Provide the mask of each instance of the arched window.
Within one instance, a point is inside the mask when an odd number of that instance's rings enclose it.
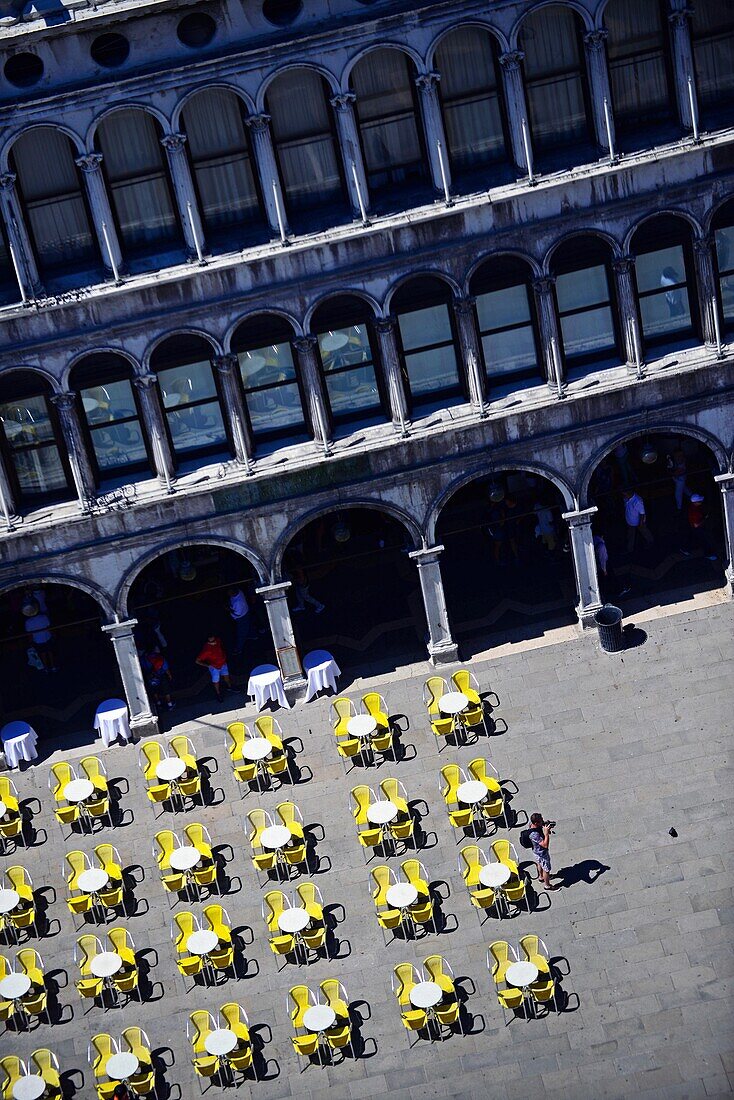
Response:
[[[198,336],[182,334],[166,339],[154,352],[151,358],[151,368],[157,375],[172,448],[178,459],[193,454],[214,454],[229,448],[228,439],[224,423],[216,377],[211,361],[213,350],[209,342]]]
[[[722,315],[727,328],[734,326],[734,202],[729,202],[717,212],[714,222],[714,235]]]
[[[49,126],[42,126],[23,133],[13,145],[10,155],[10,169],[17,174],[17,184],[40,275],[51,289],[80,284],[79,275],[99,268],[99,254],[92,227],[82,180],[75,159],[75,149],[67,135]]]
[[[305,68],[283,72],[269,85],[266,97],[266,108],[271,117],[272,134],[288,211],[296,211],[342,202],[343,192],[339,161],[333,128],[333,113],[328,100],[328,88],[323,78],[316,72]]]
[[[459,373],[451,304],[453,300],[451,289],[443,280],[433,277],[417,277],[402,285],[392,299],[391,308],[398,320],[403,369],[413,406],[435,402],[439,399],[457,397],[462,393]]]
[[[113,354],[100,354],[88,358],[75,366],[72,372],[70,386],[79,393],[83,422],[86,428],[96,469],[98,483],[113,478],[149,468],[145,437],[141,423],[136,391],[132,383],[133,371],[128,361]]]
[[[496,40],[490,33],[477,27],[464,27],[451,32],[443,38],[436,52],[436,66],[441,76],[439,87],[450,159],[455,172],[461,172],[506,159],[506,143],[500,94],[501,80],[498,73]]]
[[[96,143],[104,158],[102,166],[107,180],[124,252],[128,258],[149,256],[159,252],[161,246],[182,244],[181,232],[177,217],[158,123],[149,113],[138,109],[124,109],[115,112],[103,120],[97,131]]]
[[[49,383],[32,371],[17,371],[0,377],[0,434],[8,468],[15,494],[23,499],[58,499],[69,495],[70,481],[65,449],[53,406],[50,400],[51,390]]]
[[[195,93],[186,103],[181,113],[182,126],[187,135],[187,146],[199,199],[199,206],[209,239],[232,239],[232,227],[262,223],[261,211],[247,129],[244,123],[243,103],[235,93],[222,88],[211,88]]]
[[[697,0],[692,7],[691,28],[693,51],[699,100],[702,106],[715,113],[716,108],[730,104],[734,98],[734,11],[729,0]]]
[[[586,81],[580,18],[570,9],[554,5],[531,13],[522,23],[518,45],[524,56],[523,66],[533,146],[540,152],[569,144],[576,144],[589,140],[590,128],[588,118]]]
[[[373,313],[368,304],[358,297],[345,295],[325,301],[314,313],[311,323],[311,331],[316,335],[331,414],[335,424],[362,419],[378,414],[383,409],[383,397],[373,334]]]
[[[552,257],[551,271],[555,278],[555,292],[560,324],[562,349],[568,368],[612,358],[617,359],[616,303],[613,298],[614,277],[611,268],[611,252],[608,245],[595,236],[572,238],[558,247]]]
[[[372,51],[360,60],[352,71],[350,81],[357,98],[356,107],[369,187],[372,192],[389,190],[395,186],[425,181],[427,177],[415,97],[415,70],[411,61],[401,50],[385,48]]]
[[[497,257],[482,265],[473,276],[470,285],[471,294],[476,297],[476,308],[485,368],[490,383],[499,384],[544,376],[538,338],[531,270],[525,262],[513,257]]]
[[[668,34],[659,0],[610,0],[604,12],[604,21],[608,32],[607,47],[615,126],[620,134],[638,132],[641,125],[671,117],[671,97],[668,55]]]
[[[294,334],[291,325],[284,319],[271,314],[262,314],[244,321],[236,330],[232,339],[232,349],[238,357],[247,411],[255,440],[267,440],[288,437],[305,437],[306,431],[302,399],[292,344]]]
[[[694,266],[691,251],[691,228],[683,219],[671,216],[660,216],[648,220],[634,234],[631,244],[631,253],[636,256],[635,267],[640,312],[644,341],[647,346],[669,342],[672,336],[693,336],[697,322]]]

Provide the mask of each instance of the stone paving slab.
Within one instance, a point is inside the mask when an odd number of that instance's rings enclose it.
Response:
[[[63,1070],[82,1070],[85,1081],[68,1095],[94,1098],[93,1082],[86,1055],[91,1034],[141,1023],[167,1063],[161,1093],[186,1100],[199,1094],[185,1033],[188,1012],[236,999],[245,1006],[252,1026],[272,1035],[264,1047],[268,1079],[242,1084],[237,1094],[272,1100],[282,1097],[419,1100],[435,1097],[629,1097],[702,1097],[730,1095],[734,1080],[731,978],[734,966],[730,748],[733,725],[734,605],[720,604],[646,622],[646,643],[620,655],[601,655],[592,636],[470,663],[482,689],[498,692],[497,733],[469,746],[437,748],[421,702],[421,687],[429,666],[415,665],[343,686],[354,697],[367,688],[381,689],[393,714],[407,715],[406,759],[345,773],[334,748],[326,699],[278,714],[284,733],[304,742],[295,760],[313,772],[309,781],[239,798],[224,746],[225,722],[254,712],[233,695],[222,709],[174,729],[188,734],[211,772],[211,804],[154,819],[132,745],[105,750],[91,742],[64,754],[75,760],[91,749],[103,757],[111,779],[130,784],[120,801],[127,823],[65,841],[53,817],[47,783],[48,759],[15,776],[21,798],[37,797],[42,805],[33,825],[47,836],[37,845],[0,858],[0,867],[19,861],[30,870],[37,888],[57,891],[47,913],[58,933],[31,941],[60,979],[61,1022],[0,1036],[0,1050],[26,1056],[39,1045],[55,1049]],[[438,768],[452,760],[465,764],[482,755],[519,788],[512,806],[558,819],[552,859],[568,886],[541,898],[537,912],[480,924],[456,866],[460,847],[438,792]],[[119,848],[124,866],[136,868],[138,909],[125,923],[149,962],[153,993],[145,1002],[107,1011],[81,1002],[74,988],[74,928],[60,874],[64,852],[109,840]],[[301,808],[307,826],[318,823],[316,851],[324,869],[313,875],[328,904],[344,906],[337,958],[299,966],[274,959],[261,916],[262,887],[250,862],[243,824],[246,810],[260,805],[270,810],[289,797]],[[225,874],[231,885],[222,900],[235,928],[251,928],[255,941],[243,948],[248,974],[186,992],[170,945],[170,902],[160,885],[151,846],[156,828],[182,827],[191,820],[206,823],[215,845],[231,845]],[[369,896],[369,875],[348,808],[350,787],[392,775],[404,781],[410,801],[424,799],[426,846],[419,854],[431,882],[439,883],[449,931],[384,944]],[[570,1011],[506,1025],[484,962],[488,943],[503,938],[515,943],[529,930],[541,934],[553,955],[568,958]],[[339,976],[360,1013],[366,1057],[301,1071],[291,1045],[286,990],[301,981],[315,985],[326,976]],[[400,961],[419,962],[434,951],[445,955],[467,991],[465,1034],[432,1043],[405,1032],[390,987],[391,968]],[[498,830],[518,846],[518,828]],[[199,901],[175,907],[201,912]]]

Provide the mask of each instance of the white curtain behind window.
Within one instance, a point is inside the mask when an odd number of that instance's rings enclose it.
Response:
[[[582,75],[582,62],[579,50],[577,28],[574,13],[568,9],[552,6],[544,8],[525,19],[520,34],[519,47],[524,53],[524,68],[531,128],[534,142],[541,148],[583,139],[588,134]]]
[[[610,0],[604,15],[608,36],[607,44],[613,103],[616,121],[638,125],[641,120],[669,113],[669,96],[664,53],[664,34],[659,5],[655,0]]]
[[[187,103],[182,112],[183,125],[188,139],[188,147],[194,170],[205,222],[215,228],[240,222],[257,213],[259,204],[250,160],[248,142],[239,101],[234,93],[223,89],[206,89],[193,96]]]
[[[449,150],[452,160],[460,169],[503,157],[505,152],[494,59],[490,35],[477,28],[463,28],[449,34],[441,43],[436,54],[436,66],[441,75],[440,89]]]
[[[693,10],[691,24],[694,57],[699,95],[703,104],[715,106],[723,100],[730,100],[734,95],[734,0],[696,0]]]
[[[357,64],[352,73],[352,85],[357,97],[357,109],[368,172],[374,177],[370,181],[373,186],[379,187],[392,181],[401,182],[407,168],[422,164],[422,155],[415,115],[410,72],[407,56],[397,49],[382,49],[370,53]]]
[[[66,135],[50,127],[42,127],[23,134],[14,144],[12,151],[20,191],[24,200],[38,263],[42,270],[52,270],[70,263],[93,259],[96,252],[71,143]]]
[[[330,108],[327,102],[323,79],[315,72],[306,68],[286,72],[275,79],[268,89],[267,102],[281,175],[288,203],[294,208],[314,206],[331,201],[341,195],[341,184],[336,150],[331,128]]]

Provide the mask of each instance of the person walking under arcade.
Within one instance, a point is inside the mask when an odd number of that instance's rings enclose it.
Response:
[[[231,690],[231,685],[227,660],[227,656],[220,638],[213,634],[209,634],[206,643],[200,652],[196,660],[196,664],[208,669],[217,699],[221,699],[221,692],[220,681],[223,680],[227,688]]]
[[[647,525],[645,504],[639,494],[627,487],[623,492],[625,521],[627,528],[627,552],[631,554],[635,548],[638,533],[648,548],[652,546],[654,539]]]

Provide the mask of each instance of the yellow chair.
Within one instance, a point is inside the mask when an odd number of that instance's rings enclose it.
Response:
[[[216,1024],[210,1012],[206,1010],[195,1010],[190,1015],[187,1021],[187,1038],[191,1045],[194,1055],[192,1062],[197,1076],[204,1078],[212,1078],[218,1070],[219,1062],[218,1057],[207,1054],[205,1042],[208,1035],[216,1029]]]
[[[200,865],[192,870],[191,876],[198,886],[217,886],[217,867],[212,853],[211,838],[207,828],[199,823],[190,823],[184,827],[184,835],[189,844],[198,850],[201,856]]]
[[[126,928],[122,927],[114,927],[107,930],[106,934],[112,950],[119,955],[123,962],[123,969],[131,968],[136,966],[135,945],[133,938]]]
[[[5,1100],[13,1100],[14,1088],[17,1083],[22,1077],[27,1075],[25,1066],[21,1059],[15,1055],[6,1055],[0,1059],[0,1072],[2,1072],[2,1094]]]
[[[113,1037],[106,1033],[98,1033],[92,1036],[88,1049],[88,1060],[97,1081],[107,1076],[107,1063],[112,1055],[119,1053],[119,1047]]]
[[[147,782],[155,784],[159,783],[156,772],[157,767],[164,758],[166,754],[163,748],[158,742],[151,740],[146,740],[141,744],[139,754],[139,763],[142,771]]]
[[[4,841],[11,840],[16,841],[19,836],[25,845],[25,838],[23,834],[23,818],[19,808],[18,793],[13,781],[5,776],[0,776],[0,800],[5,804],[5,812],[3,820],[0,824],[0,850],[4,850]]]
[[[46,1085],[46,1091],[44,1095],[44,1100],[59,1100],[62,1096],[59,1066],[56,1056],[51,1050],[44,1048],[38,1048],[32,1052],[30,1058],[32,1071],[38,1073],[43,1079]]]
[[[451,677],[453,683],[457,691],[463,693],[467,698],[472,708],[481,707],[481,701],[478,692],[478,684],[473,674],[467,669],[460,669],[453,673]]]
[[[80,766],[86,777],[93,785],[95,789],[95,798],[86,801],[87,810],[94,816],[100,816],[99,810],[92,812],[92,808],[98,802],[106,801],[109,809],[108,784],[107,774],[103,762],[95,756],[86,756],[80,762]]]
[[[101,867],[108,875],[111,882],[121,882],[123,878],[120,855],[116,848],[111,843],[103,843],[95,846],[94,851],[96,857]]]
[[[294,839],[298,841],[304,841],[303,819],[300,811],[296,805],[289,801],[277,804],[276,808],[276,812],[282,823],[285,827],[289,829]]]
[[[375,885],[371,891],[371,895],[375,905],[378,923],[383,930],[393,931],[402,924],[403,912],[390,906],[387,897],[387,891],[397,881],[393,871],[387,865],[379,865],[369,871]]]
[[[221,1006],[219,1011],[220,1025],[229,1029],[237,1037],[238,1045],[227,1057],[228,1063],[231,1067],[244,1074],[251,1068],[257,1080],[249,1029],[249,1022],[244,1008],[235,1002],[229,1002]]]
[[[293,1036],[291,1038],[294,1049],[299,1056],[306,1057],[311,1057],[317,1052],[319,1040],[318,1034],[312,1033],[304,1033],[306,1034]]]
[[[91,962],[94,957],[102,952],[102,945],[96,936],[92,934],[84,934],[77,939],[74,949],[74,962],[79,967],[80,977],[76,982],[76,987],[82,999],[89,999],[93,1000],[102,995],[104,986],[103,979],[93,975],[91,968]]]
[[[356,738],[345,737],[337,740],[337,750],[339,754],[344,762],[348,760],[353,759],[361,753],[362,747],[360,740]]]
[[[497,861],[504,864],[509,867],[512,875],[518,876],[517,855],[511,842],[503,838],[493,841],[490,847]]]
[[[527,934],[520,939],[519,944],[522,954],[525,960],[534,964],[541,973],[550,974],[549,955],[548,950],[543,940],[537,934]]]
[[[499,1003],[503,1010],[503,1016],[506,1009],[513,1011],[523,1006],[524,1000],[524,995],[523,990],[511,986],[504,989],[497,988],[496,991]]]
[[[415,887],[418,893],[419,899],[424,899],[428,898],[430,893],[426,875],[426,869],[418,859],[412,858],[402,862],[401,866],[401,870],[409,883]]]
[[[158,866],[162,884],[169,893],[180,893],[186,888],[186,877],[184,873],[173,869],[170,862],[171,853],[180,846],[176,834],[171,830],[167,829],[160,831],[155,834],[153,846],[153,854]]]
[[[398,816],[392,821],[387,824],[393,839],[405,841],[414,836],[414,822],[409,810],[407,792],[402,782],[394,778],[385,778],[380,783],[380,788],[386,799],[392,802],[398,808]]]
[[[199,770],[192,743],[188,737],[184,735],[177,735],[170,739],[168,743],[168,749],[186,764],[187,772],[195,773]]]
[[[263,810],[258,808],[248,812],[247,817],[250,827],[248,837],[252,851],[252,862],[257,870],[270,870],[276,866],[276,855],[275,851],[264,849],[261,843],[261,836],[264,829],[272,825],[271,817]]]
[[[464,807],[458,801],[458,787],[465,779],[459,766],[455,764],[450,764],[442,766],[440,773],[443,783],[439,783],[439,788],[446,805],[450,824],[456,828],[466,828],[473,822],[473,810],[472,806]]]
[[[526,883],[524,879],[517,876],[511,876],[507,883],[503,884],[500,889],[504,897],[516,904],[525,899],[526,908],[528,913],[530,912],[530,906],[529,899],[527,895]]]
[[[323,908],[323,899],[319,887],[311,882],[302,882],[296,888],[296,892],[302,904],[314,922],[320,923],[324,923]]]
[[[466,884],[473,906],[478,909],[486,910],[491,908],[496,904],[497,896],[493,889],[483,886],[479,877],[482,868],[486,863],[486,858],[477,845],[468,845],[461,849],[459,856],[459,869]]]
[[[421,977],[412,963],[402,963],[395,966],[391,978],[392,989],[399,1003],[403,1023],[408,1031],[419,1031],[425,1028],[428,1023],[427,1013],[422,1009],[415,1009],[410,1000],[410,990],[421,981]]]
[[[373,752],[377,752],[384,756],[389,752],[392,753],[393,761],[396,761],[393,736],[392,730],[388,728],[385,732],[378,728],[377,732],[370,737],[370,746]]]
[[[227,726],[228,741],[227,746],[232,764],[234,777],[237,782],[243,785],[242,790],[244,794],[244,786],[256,780],[258,773],[258,762],[247,761],[242,754],[245,741],[250,735],[247,726],[242,722],[234,722]]]
[[[352,701],[344,696],[331,701],[331,708],[335,715],[335,719],[332,724],[336,737],[348,737],[348,730],[347,728],[349,720],[356,715],[356,709]]]
[[[320,990],[327,1005],[334,1011],[336,1018],[336,1024],[325,1032],[329,1046],[338,1049],[349,1044],[351,1050],[351,1030],[347,996],[345,988],[338,979],[325,979],[320,982]]]
[[[501,788],[498,775],[495,769],[484,758],[478,757],[468,763],[468,770],[473,779],[483,783],[491,793],[501,793]],[[488,774],[489,771],[494,774]]]
[[[138,1058],[139,1067],[136,1073],[130,1077],[129,1082],[136,1095],[147,1095],[155,1089],[155,1071],[152,1060],[150,1039],[145,1031],[137,1026],[130,1026],[124,1029],[121,1036],[123,1048],[128,1050]]]
[[[424,961],[423,966],[431,981],[435,982],[441,989],[444,996],[442,1001],[435,1008],[435,1014],[440,1023],[449,1026],[458,1023],[460,1031],[464,1034],[460,1018],[460,1003],[456,991],[453,971],[449,963],[439,954],[427,957]]]
[[[487,953],[487,967],[491,974],[495,983],[498,984],[505,981],[507,968],[516,960],[514,952],[507,941],[495,941],[489,945]]]
[[[303,1018],[307,1009],[316,1002],[308,986],[300,984],[290,988],[288,995],[287,1007],[293,1025],[296,1030],[304,1028]]]
[[[51,1022],[47,1006],[47,991],[45,985],[45,977],[43,960],[38,952],[31,948],[23,948],[17,952],[17,960],[23,972],[31,982],[31,988],[20,1000],[26,1015],[39,1015],[45,1012],[48,1024]]]
[[[377,730],[383,732],[389,731],[389,720],[387,704],[382,696],[376,692],[369,692],[361,697],[361,704],[364,712],[374,718],[377,724]]]
[[[65,786],[77,777],[71,764],[65,761],[60,761],[51,765],[49,779],[49,788],[57,802],[66,803],[66,800],[63,793]]]
[[[272,715],[265,714],[257,717],[253,722],[259,736],[269,741],[275,750],[282,753],[283,751],[282,731],[278,722]]]
[[[277,956],[290,954],[295,948],[295,937],[291,934],[281,932],[278,922],[278,918],[287,907],[287,899],[281,890],[272,890],[265,894],[261,906],[263,918],[269,931],[269,943],[272,952]]]
[[[444,678],[439,676],[431,676],[425,682],[423,688],[423,701],[427,708],[430,718],[437,718],[441,716],[439,701],[442,696],[448,693],[448,686]]]
[[[352,810],[352,815],[358,827],[363,825],[368,826],[369,822],[367,814],[368,807],[374,799],[373,792],[369,786],[362,784],[355,787],[351,790],[351,797],[354,803]]]
[[[216,934],[218,939],[218,946],[207,955],[213,966],[217,969],[228,969],[234,965],[234,949],[232,941],[231,923],[228,913],[220,903],[206,905],[203,910],[203,917],[210,930]]]
[[[32,879],[29,872],[22,865],[14,865],[6,869],[6,878],[11,888],[15,890],[19,896],[19,901],[15,908],[5,915],[5,921],[10,923],[14,930],[23,930],[32,926],[37,937],[38,933],[36,922],[36,909]],[[3,921],[0,917],[0,927],[3,927]]]
[[[176,960],[179,971],[183,977],[195,977],[202,971],[204,964],[203,956],[189,954],[187,943],[189,936],[200,928],[199,923],[193,913],[186,911],[174,915],[171,926],[171,934],[177,956]]]

